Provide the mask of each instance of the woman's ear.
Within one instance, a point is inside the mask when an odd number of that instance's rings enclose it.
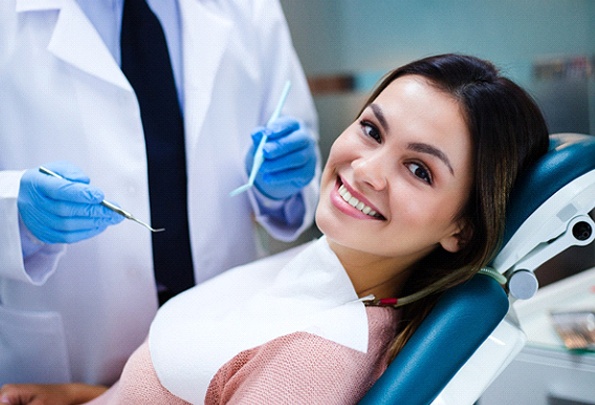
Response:
[[[470,241],[473,235],[473,227],[470,221],[466,218],[462,218],[457,221],[457,225],[455,231],[451,234],[447,236],[440,241],[442,248],[451,253],[455,253],[464,248],[466,244]]]

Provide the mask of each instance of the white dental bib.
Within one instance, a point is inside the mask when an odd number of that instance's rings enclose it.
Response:
[[[151,327],[149,338],[150,355],[157,375],[162,385],[175,395],[194,404],[203,403],[209,383],[219,369],[240,352],[259,346],[278,337],[300,331],[309,332],[356,350],[366,353],[368,345],[368,322],[364,305],[359,299],[347,274],[324,238],[317,241],[250,264],[235,268],[183,293],[171,300],[160,309]]]

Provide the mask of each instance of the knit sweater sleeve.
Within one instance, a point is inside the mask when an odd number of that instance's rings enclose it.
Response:
[[[221,404],[348,404],[358,402],[386,368],[386,352],[395,334],[397,317],[397,311],[386,308],[368,308],[369,332],[369,345],[367,353],[357,351],[310,333],[298,332],[283,336],[256,348],[241,352],[221,368],[211,381],[205,400],[206,405]]]

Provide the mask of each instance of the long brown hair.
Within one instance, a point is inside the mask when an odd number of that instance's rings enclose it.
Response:
[[[474,180],[468,202],[459,214],[470,227],[471,236],[462,246],[458,252],[450,253],[439,247],[416,264],[403,290],[404,295],[424,291],[424,297],[403,307],[401,329],[391,349],[393,356],[399,351],[433,307],[443,291],[469,279],[481,268],[489,263],[500,244],[504,229],[507,202],[512,188],[518,175],[548,150],[548,131],[543,115],[532,97],[514,82],[502,76],[496,67],[490,62],[470,56],[457,54],[445,54],[425,58],[405,65],[389,73],[377,87],[364,106],[362,112],[393,80],[406,75],[422,76],[438,89],[450,95],[460,104],[472,139]]]

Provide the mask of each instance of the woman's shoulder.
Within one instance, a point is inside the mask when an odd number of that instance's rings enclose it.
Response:
[[[383,338],[387,336],[391,336],[391,340],[396,335],[397,325],[401,316],[401,310],[390,307],[370,306],[365,308],[368,318],[369,332],[370,338],[376,337],[379,338]]]

